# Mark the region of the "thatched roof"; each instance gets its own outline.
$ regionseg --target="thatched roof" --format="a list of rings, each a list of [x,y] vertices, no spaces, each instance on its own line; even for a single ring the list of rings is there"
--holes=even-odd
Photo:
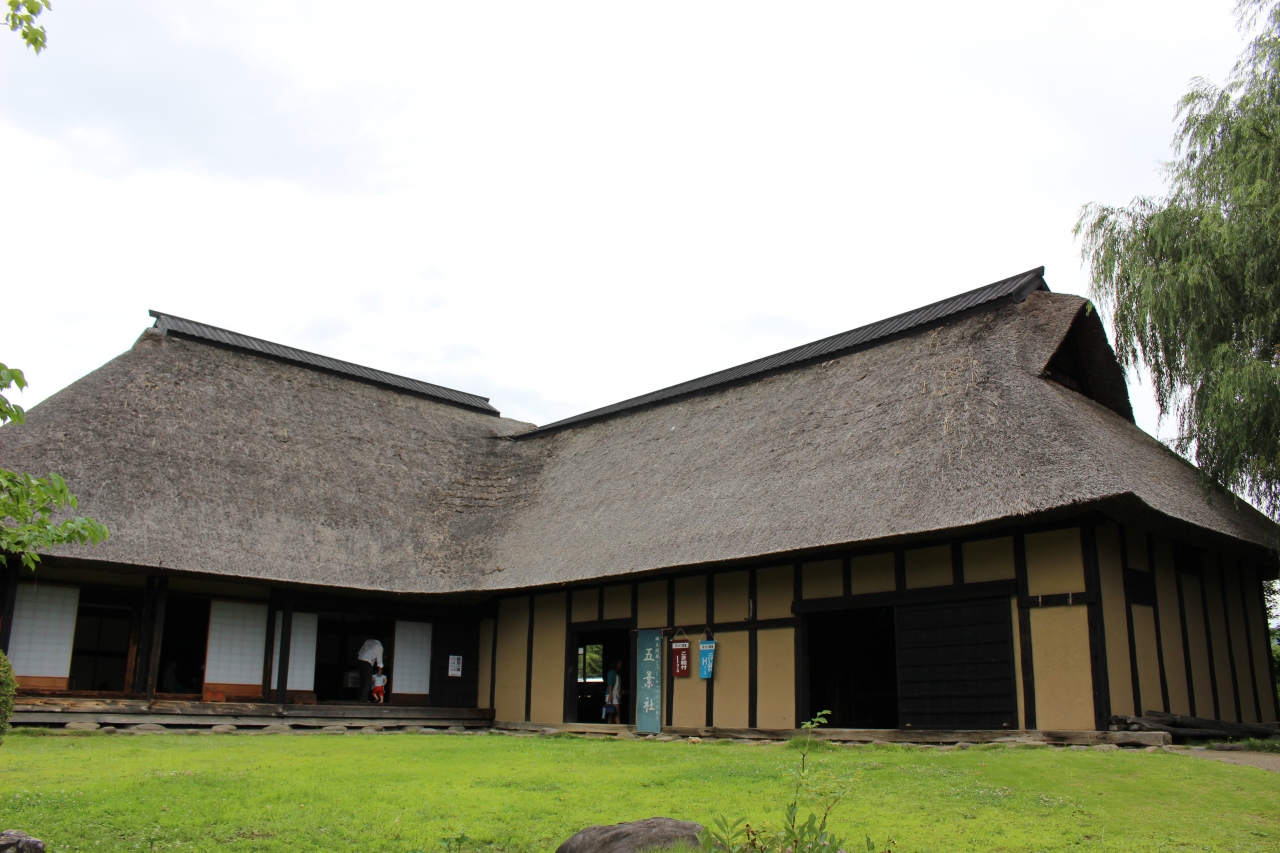
[[[69,550],[65,554],[119,563],[347,587],[410,591],[445,591],[480,585],[491,566],[484,552],[535,473],[499,437],[531,426],[450,404],[431,397],[267,357],[148,329],[129,351],[31,409],[24,425],[0,428],[0,466],[33,472],[59,471],[80,498],[80,511],[107,524],[112,537],[100,547]]]
[[[1219,492],[1207,499],[1196,470],[1134,425],[1123,381],[1096,314],[1080,298],[1029,289],[1020,298],[863,346],[710,385],[549,432],[390,386],[360,382],[301,363],[150,331],[127,353],[32,409],[24,426],[0,429],[0,466],[38,472],[58,469],[81,497],[81,509],[111,527],[111,541],[82,555],[113,562],[354,588],[419,593],[481,591],[544,585],[990,526],[1034,516],[1104,505],[1163,514],[1186,529],[1272,549],[1278,529],[1261,514]]]

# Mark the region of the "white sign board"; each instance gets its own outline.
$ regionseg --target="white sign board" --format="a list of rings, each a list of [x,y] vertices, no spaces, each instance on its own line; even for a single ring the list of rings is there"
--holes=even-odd
[[[458,655],[450,655],[448,663],[448,677],[462,677],[462,656]]]

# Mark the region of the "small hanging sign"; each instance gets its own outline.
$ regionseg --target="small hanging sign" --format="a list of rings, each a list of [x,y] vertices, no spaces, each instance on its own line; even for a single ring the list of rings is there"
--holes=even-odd
[[[699,675],[701,679],[711,679],[713,675],[714,660],[716,640],[701,640],[699,644]]]
[[[636,731],[642,733],[660,733],[662,726],[661,720],[662,702],[662,669],[661,654],[663,643],[661,630],[638,630],[636,639],[637,661]]]
[[[677,641],[673,640],[670,645],[672,658],[672,677],[689,677],[691,673],[690,644],[689,640]]]
[[[462,677],[462,656],[458,655],[450,655],[448,659],[448,677]]]

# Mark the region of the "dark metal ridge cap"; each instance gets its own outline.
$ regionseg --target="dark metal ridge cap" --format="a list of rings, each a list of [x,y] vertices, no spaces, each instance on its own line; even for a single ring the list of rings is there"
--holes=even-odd
[[[407,391],[465,408],[496,416],[501,413],[490,404],[487,398],[290,347],[157,311],[151,309],[148,314],[156,320],[154,327],[165,334],[174,333],[181,337],[190,338],[297,364],[333,374],[403,391]]]
[[[943,325],[961,318],[1025,300],[1032,292],[1049,289],[1043,277],[1045,267],[1041,267],[866,325],[759,359],[545,425],[512,437],[518,439],[536,437],[674,400],[801,367],[819,360],[863,350]]]

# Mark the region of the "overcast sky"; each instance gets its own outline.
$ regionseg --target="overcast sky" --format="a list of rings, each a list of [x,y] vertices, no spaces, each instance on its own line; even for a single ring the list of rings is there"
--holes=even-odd
[[[1230,0],[1042,3],[539,3],[99,2],[60,0],[45,16],[50,48],[37,58],[9,33],[0,33],[0,290],[0,361],[24,369],[33,388],[19,398],[28,407],[131,347],[151,308],[490,397],[503,414],[541,424],[794,346],[1045,264],[1051,289],[1084,294],[1087,285],[1071,230],[1081,204],[1160,192],[1159,162],[1169,158],[1175,103],[1196,75],[1221,82],[1242,47]],[[1156,430],[1149,390],[1132,388],[1141,424]]]

